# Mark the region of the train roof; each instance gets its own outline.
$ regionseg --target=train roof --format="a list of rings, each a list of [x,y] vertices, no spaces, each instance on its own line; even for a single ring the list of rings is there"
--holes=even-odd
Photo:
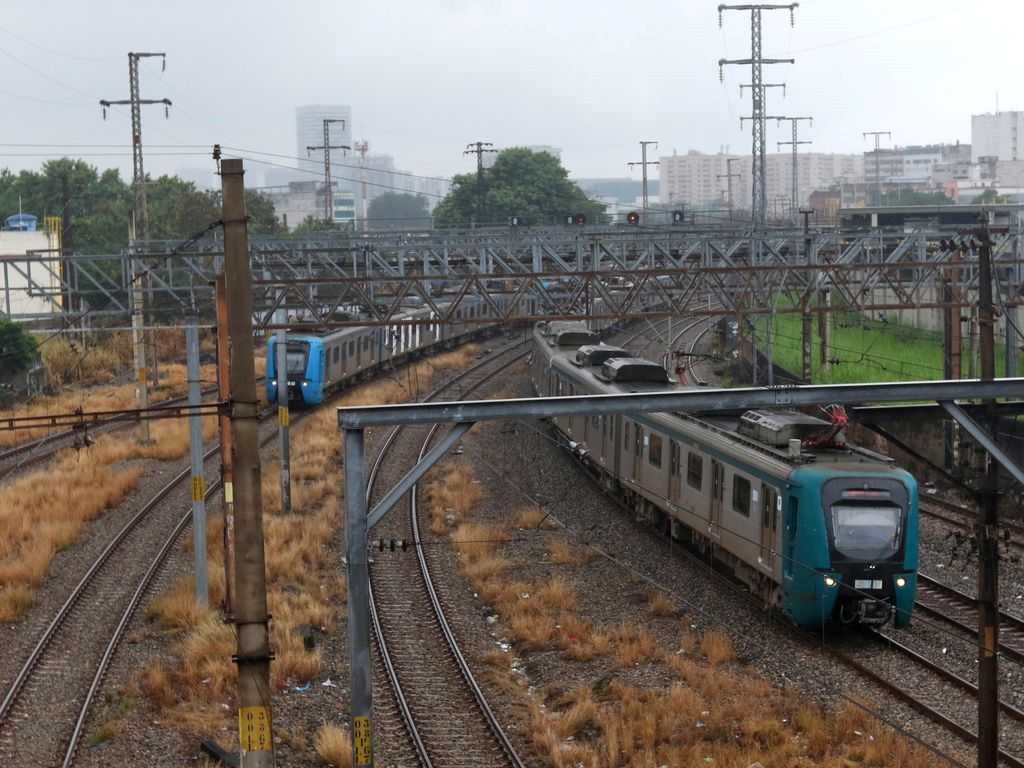
[[[599,366],[609,359],[619,357],[626,358],[630,357],[628,351],[622,348],[604,344],[603,342],[597,345],[585,345],[578,348],[575,358],[570,361],[581,367],[588,366]]]
[[[665,367],[660,364],[640,358],[628,357],[612,357],[603,362],[598,376],[610,382],[635,384],[639,383],[661,385],[670,383]]]
[[[883,465],[876,469],[888,469],[896,466],[893,459],[858,446],[848,444],[842,448],[811,447],[803,442],[808,438],[828,432],[830,423],[817,417],[790,410],[757,409],[753,411],[726,413],[695,413],[681,412],[645,414],[645,418],[661,423],[666,431],[681,431],[703,444],[717,444],[720,449],[730,451],[743,450],[747,452],[747,460],[768,465],[794,467],[818,464],[834,468],[864,471],[867,464]],[[636,358],[610,358],[599,367],[579,365],[575,350],[551,349],[554,364],[573,371],[573,375],[590,385],[595,393],[622,393],[679,389],[678,385],[669,379],[664,368],[656,363]],[[644,381],[641,373],[637,382],[628,380],[634,367],[656,378],[660,369],[661,381]],[[622,373],[622,378],[603,374],[606,368]],[[791,447],[790,440],[797,442]]]
[[[537,326],[537,331],[543,336],[547,338],[550,345],[557,347],[577,347],[596,344],[600,342],[600,334],[589,329],[583,322],[575,321],[548,321]]]

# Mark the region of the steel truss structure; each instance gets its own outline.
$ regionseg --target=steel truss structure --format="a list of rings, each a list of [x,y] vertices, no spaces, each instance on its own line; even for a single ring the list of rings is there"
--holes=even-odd
[[[956,231],[899,233],[880,230],[859,233],[786,231],[764,234],[646,229],[634,230],[490,230],[450,234],[365,235],[325,240],[250,239],[250,260],[254,281],[253,325],[260,329],[278,328],[274,313],[285,309],[288,327],[295,330],[363,325],[392,325],[444,321],[478,322],[458,311],[469,302],[489,302],[495,315],[511,322],[558,318],[630,318],[681,315],[703,316],[852,310],[881,312],[949,307],[974,302],[978,280],[976,240],[958,237]],[[53,313],[11,314],[12,319],[41,321],[60,328],[104,325],[104,318],[128,317],[130,289],[129,254],[67,257],[46,251],[31,253],[22,260],[0,262],[2,308],[16,307],[16,290],[48,301]],[[206,240],[179,254],[174,243],[150,244],[139,256],[151,281],[152,324],[181,325],[184,307],[193,304],[212,315],[214,278],[222,269],[221,241]],[[1021,230],[994,234],[993,265],[1003,306],[1018,306],[1021,296]],[[405,321],[400,313],[412,305],[431,307],[434,319]],[[830,308],[822,299],[831,292]]]

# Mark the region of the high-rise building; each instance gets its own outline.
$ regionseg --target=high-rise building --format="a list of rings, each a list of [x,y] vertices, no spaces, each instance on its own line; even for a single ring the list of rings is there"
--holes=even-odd
[[[1024,160],[1024,111],[1010,111],[972,115],[971,122],[972,127],[971,156],[972,162],[977,163],[981,157],[994,157],[999,161]]]
[[[728,206],[730,188],[733,208],[750,209],[752,195],[751,156],[701,153],[692,149],[686,154],[659,157],[660,203],[703,207]],[[799,205],[804,205],[813,191],[828,188],[840,181],[864,178],[864,160],[862,155],[818,153],[798,153],[797,162]],[[791,195],[792,153],[766,154],[766,187],[769,212],[778,215],[792,209]]]
[[[324,155],[322,150],[307,151],[307,147],[313,146],[318,147],[324,145],[324,127],[323,123],[324,119],[344,120],[344,123],[334,123],[330,125],[330,146],[352,146],[352,111],[349,105],[307,105],[296,108],[297,157],[299,158],[299,168],[311,172],[323,173]],[[346,153],[340,149],[331,150],[332,168],[332,179],[335,175],[334,161],[342,161]],[[353,183],[339,180],[336,188],[350,190],[354,189]],[[348,177],[352,174],[342,172],[350,169],[338,168],[338,177]],[[352,159],[343,161],[351,164]]]

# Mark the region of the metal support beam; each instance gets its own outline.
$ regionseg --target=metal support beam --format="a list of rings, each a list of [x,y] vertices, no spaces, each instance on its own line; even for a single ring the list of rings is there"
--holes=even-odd
[[[940,401],[940,405],[1008,472],[1019,482],[1024,484],[1024,471],[1014,463],[1013,459],[1004,451],[1000,447],[994,439],[955,402],[945,401]],[[1015,381],[1022,381],[1022,379],[1015,379]]]
[[[796,386],[791,387],[718,389],[640,394],[556,397],[350,407],[338,409],[339,428],[350,429],[389,425],[460,422],[564,416],[653,412],[687,412],[737,410],[756,408],[785,408],[832,403],[857,404],[922,401],[946,402],[964,398],[1024,398],[1024,377],[984,382],[975,380]]]
[[[456,423],[452,430],[427,453],[401,480],[370,513],[367,519],[367,528],[372,528],[399,500],[404,494],[411,490],[414,486],[445,454],[453,446],[466,434],[474,424],[468,423]]]
[[[372,660],[370,654],[370,609],[369,560],[367,548],[367,479],[365,467],[365,437],[363,429],[344,429],[345,496],[347,509],[346,522],[348,605],[348,632],[349,636],[352,733],[352,758],[355,768],[367,768],[373,765],[372,686]]]

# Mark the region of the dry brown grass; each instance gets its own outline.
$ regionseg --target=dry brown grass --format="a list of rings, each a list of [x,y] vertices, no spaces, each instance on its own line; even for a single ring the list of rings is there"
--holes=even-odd
[[[351,768],[353,761],[351,749],[351,738],[348,731],[345,727],[331,724],[325,724],[316,731],[314,742],[314,748],[318,756],[328,765],[338,768]]]
[[[678,615],[678,606],[675,599],[658,590],[651,589],[646,592],[645,595],[653,615],[659,617],[672,617]]]
[[[526,530],[530,529],[539,530],[554,530],[560,527],[556,521],[551,518],[549,514],[536,505],[530,505],[523,508],[513,519],[513,527]]]
[[[548,560],[555,565],[583,565],[598,557],[597,553],[592,549],[578,545],[570,540],[562,537],[551,537],[547,543]]]
[[[425,498],[430,512],[431,530],[439,535],[451,532],[469,515],[474,506],[483,499],[483,493],[468,470],[449,460],[441,464],[429,476]]]
[[[50,396],[41,396],[11,409],[0,410],[0,418],[46,417],[72,413],[79,408],[87,412],[117,411],[137,408],[137,402],[134,383],[95,386],[82,390],[66,391]],[[185,366],[175,363],[162,365],[159,386],[150,386],[149,399],[151,404],[186,393],[187,386]],[[20,442],[42,437],[55,430],[46,427],[0,432],[0,447],[12,446]],[[204,389],[216,383],[216,371],[214,365],[206,365],[201,368],[200,377]]]
[[[729,636],[722,632],[713,630],[704,633],[701,640],[701,649],[709,664],[713,666],[734,660],[736,656]]]

